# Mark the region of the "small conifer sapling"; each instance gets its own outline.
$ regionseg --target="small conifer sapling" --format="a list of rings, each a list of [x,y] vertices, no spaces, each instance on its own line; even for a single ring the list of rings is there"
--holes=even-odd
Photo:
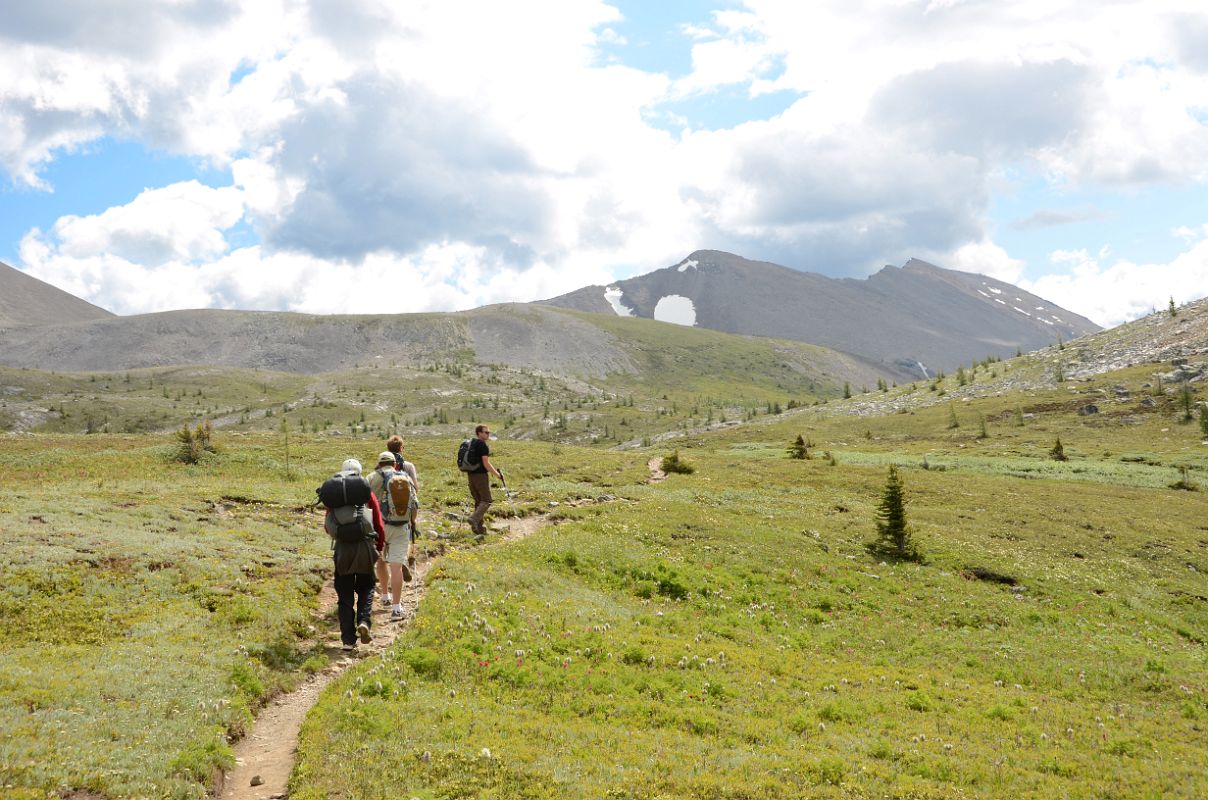
[[[895,466],[890,466],[887,480],[878,509],[876,525],[878,536],[876,540],[868,544],[868,549],[876,556],[917,562],[923,560],[912,539],[906,518],[903,484]]]
[[[810,459],[811,457],[808,451],[808,446],[803,436],[799,434],[794,442],[789,449],[790,458],[794,459],[803,460]]]

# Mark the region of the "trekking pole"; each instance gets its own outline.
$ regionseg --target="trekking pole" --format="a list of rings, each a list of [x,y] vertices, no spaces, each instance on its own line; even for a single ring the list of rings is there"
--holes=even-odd
[[[502,469],[498,470],[501,483],[510,507],[514,508],[513,497],[513,493],[508,487]]]

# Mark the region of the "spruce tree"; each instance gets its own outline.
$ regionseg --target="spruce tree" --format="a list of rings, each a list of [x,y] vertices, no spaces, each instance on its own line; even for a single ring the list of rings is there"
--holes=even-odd
[[[1188,381],[1184,379],[1180,392],[1180,404],[1183,409],[1183,414],[1182,421],[1189,422],[1193,421],[1194,394]]]
[[[868,548],[874,555],[901,560],[921,561],[921,556],[912,539],[906,520],[903,485],[895,466],[890,466],[887,480],[878,509],[876,525],[878,536],[876,540],[868,544]]]
[[[1069,458],[1065,455],[1063,446],[1059,437],[1058,437],[1053,448],[1049,451],[1049,455],[1052,460],[1061,461],[1067,461]]]
[[[810,458],[807,445],[802,435],[799,434],[794,442],[789,449],[789,454],[792,459],[804,460]]]

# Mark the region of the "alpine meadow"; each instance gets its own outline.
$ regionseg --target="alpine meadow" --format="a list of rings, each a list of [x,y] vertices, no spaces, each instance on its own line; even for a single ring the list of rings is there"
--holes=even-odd
[[[334,371],[304,373],[235,366],[159,366],[89,372],[0,367],[0,798],[202,798],[231,792],[238,744],[252,736],[267,705],[322,677],[327,681],[302,722],[287,788],[289,798],[615,798],[1205,798],[1208,783],[1208,300],[1012,357],[990,356],[912,383],[869,362],[810,345],[579,311],[523,311],[604,332],[609,357],[568,358],[560,369],[481,356],[452,334],[407,361],[369,358]],[[416,612],[379,651],[343,654],[330,587],[331,548],[313,490],[351,456],[371,467],[388,436],[399,433],[421,478]],[[469,533],[466,481],[454,462],[459,443],[481,422],[492,428],[491,461],[505,470],[482,540]],[[392,624],[375,608],[375,638]]]

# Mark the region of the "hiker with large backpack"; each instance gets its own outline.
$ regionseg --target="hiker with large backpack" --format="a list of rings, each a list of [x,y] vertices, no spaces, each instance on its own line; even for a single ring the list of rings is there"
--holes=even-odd
[[[463,441],[458,452],[458,468],[467,474],[470,496],[474,509],[469,519],[472,531],[479,537],[485,536],[485,516],[493,500],[489,475],[493,474],[503,482],[503,473],[491,464],[489,443],[490,433],[488,426],[479,424],[476,428],[474,438]]]
[[[332,540],[334,571],[334,584],[338,599],[338,613],[343,651],[355,651],[358,641],[368,644],[371,640],[372,610],[375,565],[385,545],[385,531],[379,504],[368,483],[361,475],[362,466],[358,460],[351,458],[343,462],[341,470],[316,489],[320,503],[326,507],[324,528]]]
[[[386,531],[384,557],[377,565],[377,578],[384,605],[391,608],[391,621],[402,620],[404,615],[401,603],[402,584],[413,579],[410,567],[414,562],[411,550],[418,507],[417,492],[409,475],[394,468],[396,462],[392,453],[387,451],[380,454],[375,470],[368,476],[367,481],[382,510]]]
[[[406,461],[402,452],[404,444],[403,438],[396,434],[388,438],[386,444],[386,448],[394,457],[396,470],[407,473],[411,479],[417,491],[419,490],[420,484],[417,471],[413,462]]]
[[[387,451],[393,454],[395,462],[395,470],[406,473],[411,479],[418,499],[420,484],[417,470],[413,462],[405,460],[402,452],[404,441],[398,434],[390,436],[386,443]],[[413,516],[410,534],[411,544],[408,555],[407,565],[413,572],[415,567],[415,552],[414,543],[420,534]],[[384,566],[380,564],[379,573],[380,585],[385,588]],[[384,600],[386,593],[383,588],[381,592]]]

